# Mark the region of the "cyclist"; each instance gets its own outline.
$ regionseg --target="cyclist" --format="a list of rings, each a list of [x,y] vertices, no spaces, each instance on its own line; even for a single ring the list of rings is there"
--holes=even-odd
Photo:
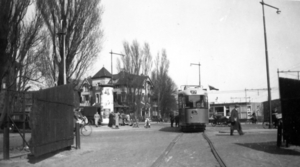
[[[277,113],[278,115],[277,111],[277,107],[275,107],[272,111],[272,120],[275,127],[277,127],[278,123],[278,119],[276,117]]]

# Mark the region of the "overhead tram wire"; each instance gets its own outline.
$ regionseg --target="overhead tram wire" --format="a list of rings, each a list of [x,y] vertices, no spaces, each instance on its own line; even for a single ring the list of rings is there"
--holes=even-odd
[[[240,89],[242,90],[231,90],[219,91],[207,92],[210,94],[218,94],[233,93],[244,93],[245,91],[245,89]],[[278,90],[278,87],[272,87],[271,90]],[[248,92],[249,90],[252,91],[252,89],[247,89]],[[267,89],[263,90],[260,91],[267,91]],[[253,91],[256,91],[254,88]]]

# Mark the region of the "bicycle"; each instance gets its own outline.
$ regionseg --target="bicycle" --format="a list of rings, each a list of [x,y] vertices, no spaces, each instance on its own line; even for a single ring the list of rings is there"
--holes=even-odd
[[[80,129],[80,134],[84,136],[90,136],[92,133],[92,128],[90,124],[89,125],[88,121],[86,117],[80,118],[82,117],[79,117],[77,122],[80,124],[80,127],[79,131]]]
[[[264,129],[269,129],[270,121],[263,121],[262,125]],[[277,126],[275,122],[276,121],[272,121],[271,129],[276,129],[277,127]],[[279,120],[278,121],[279,123]]]
[[[272,123],[271,128],[277,128],[278,125],[275,124],[279,124],[278,123],[282,118],[282,116],[280,112],[278,115],[277,113],[273,119],[272,117]],[[262,128],[268,129],[270,124],[270,121],[268,120],[264,120],[262,126],[264,127]]]

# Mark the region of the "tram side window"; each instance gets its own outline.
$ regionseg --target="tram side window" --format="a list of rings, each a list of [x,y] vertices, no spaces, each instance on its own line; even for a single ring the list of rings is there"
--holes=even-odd
[[[180,96],[178,98],[178,104],[180,109],[183,108],[184,108],[184,97]]]

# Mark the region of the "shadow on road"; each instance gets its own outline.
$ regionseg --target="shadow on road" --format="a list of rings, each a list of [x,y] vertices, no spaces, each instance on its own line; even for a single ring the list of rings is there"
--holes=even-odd
[[[256,150],[266,152],[271,154],[286,155],[300,155],[300,151],[294,150],[288,148],[284,148],[282,147],[278,148],[276,144],[278,143],[274,142],[270,142],[252,143],[235,143],[235,144],[246,147]]]
[[[52,152],[36,157],[35,157],[32,155],[28,155],[28,157],[27,158],[29,163],[34,164],[38,163],[42,161],[55,156],[62,152],[66,151],[67,150],[71,150],[69,149],[62,149]]]
[[[159,131],[167,132],[171,132],[180,133],[181,131],[179,127],[163,127],[165,128],[161,128]]]
[[[181,131],[182,133],[181,128],[177,127],[165,127],[163,128],[162,128],[158,131],[168,132],[181,133]],[[183,133],[202,133],[203,131],[189,129],[189,130],[184,131]]]

